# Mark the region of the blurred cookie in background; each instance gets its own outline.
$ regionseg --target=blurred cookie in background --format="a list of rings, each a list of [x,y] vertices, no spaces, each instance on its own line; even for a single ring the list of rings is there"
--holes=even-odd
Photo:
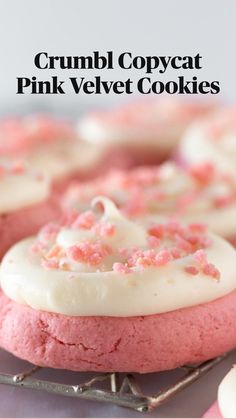
[[[54,190],[60,190],[65,188],[68,181],[74,178],[80,179],[82,178],[91,177],[102,159],[103,152],[102,148],[97,148],[80,140],[75,132],[73,124],[67,120],[63,120],[47,115],[29,115],[29,116],[14,118],[7,118],[0,120],[0,161],[6,161],[19,159],[36,169],[43,170],[52,180]]]
[[[45,223],[52,221],[60,216],[61,212],[56,199],[52,197],[50,181],[47,176],[36,170],[30,169],[18,163],[11,163],[13,164],[0,165],[0,192],[1,196],[0,207],[0,233],[1,237],[0,246],[0,260],[8,248],[18,241],[37,232]]]
[[[129,171],[112,171],[106,175],[89,182],[72,183],[62,198],[62,204],[64,212],[70,208],[81,211],[88,208],[92,199],[97,195],[104,195],[113,200],[127,217],[141,220],[150,218],[155,222],[161,221],[166,217],[171,217],[189,223],[204,223],[213,231],[234,243],[236,238],[236,228],[235,224],[236,212],[236,182],[233,176],[220,170],[212,163],[193,164],[186,167],[178,165],[170,160],[156,167],[150,166],[135,168]]]
[[[190,101],[165,97],[160,99],[138,100],[113,109],[97,111],[86,114],[78,120],[77,129],[80,138],[88,143],[101,147],[105,145],[111,152],[112,158],[116,161],[124,159],[129,166],[141,164],[156,164],[161,162],[174,153],[184,132],[190,123],[199,118],[212,112],[216,105],[210,102]]]
[[[191,125],[187,131],[180,144],[179,153],[180,160],[184,163],[193,163],[207,161],[211,161],[221,169],[230,173],[236,178],[236,106],[227,106],[229,107],[222,108],[203,119]]]

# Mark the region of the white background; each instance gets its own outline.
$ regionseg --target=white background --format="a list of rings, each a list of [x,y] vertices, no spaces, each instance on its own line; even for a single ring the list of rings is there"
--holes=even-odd
[[[39,70],[35,68],[33,58],[38,51],[46,51],[51,55],[88,55],[94,50],[106,51],[113,49],[116,55],[124,51],[131,51],[137,55],[195,55],[199,52],[203,57],[203,70],[190,72],[191,76],[196,75],[203,80],[220,80],[223,99],[236,100],[236,80],[235,35],[236,1],[232,0],[177,0],[149,0],[145,1],[131,0],[123,0],[117,1],[103,0],[0,0],[0,54],[1,59],[0,74],[0,111],[6,113],[13,108],[17,113],[27,108],[38,109],[42,108],[70,110],[75,113],[85,108],[126,99],[124,96],[93,96],[69,94],[63,95],[16,95],[16,76],[35,76],[43,80],[57,74],[63,79],[72,76],[94,77],[99,71]],[[112,71],[103,70],[100,74],[106,79],[125,79],[131,76],[135,81],[144,75],[138,70],[126,71],[117,68]],[[177,78],[178,70],[170,70],[165,76],[161,76],[164,80]]]

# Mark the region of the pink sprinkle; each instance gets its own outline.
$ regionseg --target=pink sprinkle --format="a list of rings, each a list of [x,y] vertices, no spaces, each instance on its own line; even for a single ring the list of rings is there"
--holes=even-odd
[[[210,276],[218,281],[219,281],[220,277],[220,272],[214,265],[210,263],[206,263],[206,264],[203,268],[204,275],[205,274],[209,276]]]
[[[113,266],[113,270],[116,272],[123,274],[127,274],[132,272],[132,271],[126,264],[122,263],[114,263]]]
[[[95,217],[92,211],[87,211],[79,215],[73,223],[71,227],[77,229],[75,228],[80,228],[89,229],[94,225],[95,221]]]
[[[187,237],[187,241],[193,246],[197,246],[199,243],[199,236],[195,234],[189,234]]]
[[[177,259],[181,257],[181,253],[180,249],[179,249],[176,247],[175,247],[171,249],[171,254],[174,259]]]
[[[200,249],[195,252],[193,256],[196,261],[201,265],[206,265],[207,263],[207,258],[206,254],[204,250]]]
[[[67,249],[67,256],[73,260],[77,262],[84,263],[92,265],[99,265],[104,259],[104,258],[112,253],[112,249],[110,247],[99,242],[94,242],[96,243],[80,243],[77,245],[72,246]]]
[[[153,265],[153,261],[151,257],[145,256],[141,256],[143,257],[139,257],[136,261],[136,264],[141,266],[144,267],[148,267],[152,265]]]
[[[188,253],[189,252],[191,252],[192,248],[192,247],[191,243],[190,243],[182,237],[180,235],[176,234],[175,238],[176,240],[176,244],[178,248]]]
[[[98,234],[102,237],[110,237],[113,235],[114,235],[116,228],[115,230],[115,225],[112,224],[108,222],[102,222],[95,224],[92,228],[92,230],[96,233],[94,234]]]
[[[192,266],[186,266],[184,269],[186,272],[192,275],[196,275],[200,272],[199,271],[196,267]]]
[[[156,266],[161,266],[165,265],[171,260],[171,256],[170,252],[166,250],[163,250],[159,252],[155,257]]]
[[[171,234],[180,233],[182,231],[182,227],[180,223],[175,220],[171,220],[167,222],[165,226],[166,231]]]
[[[150,228],[148,232],[150,235],[161,239],[162,238],[164,234],[165,228],[164,224],[156,224],[154,225]]]
[[[205,163],[200,163],[190,167],[189,170],[191,175],[199,182],[204,184],[209,182],[212,180],[215,173],[215,169],[213,164],[210,162],[203,162]]]

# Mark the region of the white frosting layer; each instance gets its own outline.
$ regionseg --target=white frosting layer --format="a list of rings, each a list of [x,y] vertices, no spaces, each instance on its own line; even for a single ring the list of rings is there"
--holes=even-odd
[[[234,366],[226,376],[225,376],[218,389],[218,402],[220,410],[221,413],[224,418],[236,418],[236,367]]]
[[[230,173],[236,177],[236,134],[235,125],[236,113],[235,111],[234,122],[232,124],[233,118],[227,117],[230,110],[226,110],[215,114],[210,118],[194,124],[187,130],[180,145],[180,156],[189,163],[193,163],[207,161],[212,161],[221,169]]]
[[[78,139],[64,141],[60,140],[48,146],[45,145],[31,151],[26,157],[26,162],[32,166],[41,170],[43,169],[45,173],[46,173],[54,180],[60,179],[77,171],[85,172],[99,163],[103,153],[103,149],[95,147]]]
[[[180,217],[182,220],[188,223],[197,222],[203,223],[207,225],[209,229],[218,234],[224,237],[230,239],[235,237],[236,231],[236,225],[235,221],[236,213],[236,202],[224,208],[218,208],[214,210],[206,211],[207,212],[202,211],[191,214],[187,214],[183,217]]]
[[[25,172],[16,174],[10,173],[4,174],[0,179],[0,194],[1,198],[0,203],[0,214],[9,213],[43,202],[49,197],[50,189],[50,183],[47,177],[41,175],[37,175],[27,171]]]
[[[105,144],[119,146],[124,146],[128,148],[138,148],[158,150],[168,152],[175,148],[182,134],[190,122],[208,111],[210,107],[195,103],[187,103],[183,101],[168,100],[167,98],[157,101],[132,103],[122,108],[95,114],[88,114],[78,122],[77,128],[79,135],[83,140],[96,144]]]
[[[212,234],[208,235],[212,241],[211,245],[205,249],[207,260],[218,268],[221,274],[219,282],[200,271],[195,275],[191,275],[185,271],[185,267],[193,265],[194,261],[192,254],[173,260],[162,266],[149,266],[144,269],[133,268],[130,273],[126,274],[112,269],[114,262],[122,262],[122,257],[119,253],[119,249],[124,246],[129,249],[135,245],[142,249],[147,249],[147,234],[145,228],[123,218],[104,198],[103,202],[106,209],[103,220],[108,220],[117,227],[115,235],[102,237],[103,244],[112,246],[115,252],[107,255],[102,264],[97,267],[89,265],[84,262],[72,264],[68,270],[68,259],[61,260],[62,267],[48,270],[42,265],[40,255],[29,253],[29,247],[34,243],[34,239],[30,238],[19,243],[12,247],[3,258],[0,274],[2,289],[12,300],[42,310],[76,316],[126,316],[149,315],[171,311],[212,301],[225,295],[236,289],[236,266],[235,249],[222,239]],[[65,249],[86,239],[92,241],[94,237],[91,229],[74,230],[76,229],[60,229],[55,242]],[[168,240],[164,244],[164,248],[169,247]]]

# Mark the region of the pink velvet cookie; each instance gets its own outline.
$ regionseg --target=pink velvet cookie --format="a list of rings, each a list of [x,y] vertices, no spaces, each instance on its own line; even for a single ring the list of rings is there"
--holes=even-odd
[[[0,346],[18,356],[39,365],[82,371],[126,371],[149,372],[171,369],[186,363],[194,363],[214,357],[236,346],[236,261],[234,248],[220,237],[208,232],[204,226],[197,224],[183,225],[173,220],[148,225],[131,221],[122,215],[109,199],[101,197],[93,201],[94,209],[83,213],[73,213],[60,223],[52,223],[44,227],[35,238],[25,239],[11,248],[3,259],[0,270],[2,292],[0,296]],[[97,210],[103,206],[103,213]]]
[[[57,119],[51,116],[37,115],[31,115],[25,117],[4,119],[0,121],[0,160],[5,160],[20,159],[33,167],[45,172],[53,181],[53,187],[56,191],[65,189],[69,181],[75,178],[79,179],[88,178],[95,175],[103,160],[102,157],[102,150],[97,150],[89,144],[84,142],[79,139],[71,122],[63,120]]]
[[[203,417],[206,418],[236,418],[236,366],[233,366],[231,370],[228,373],[223,379],[220,384],[218,390],[218,396],[217,400],[208,410]]]
[[[140,100],[136,102],[132,102],[114,109],[95,112],[86,115],[78,121],[78,131],[80,138],[99,147],[106,146],[110,155],[108,160],[110,164],[114,161],[113,168],[125,161],[125,164],[131,166],[139,164],[154,164],[159,163],[165,159],[175,151],[182,135],[188,125],[194,120],[211,112],[215,107],[211,104],[194,101],[191,102],[184,100],[169,99],[167,97],[157,100]]]
[[[173,162],[167,162],[157,167],[141,167],[126,171],[113,171],[106,175],[89,182],[73,182],[62,198],[62,206],[65,212],[69,207],[81,210],[88,208],[90,201],[93,197],[99,194],[105,195],[115,202],[125,215],[131,218],[140,219],[151,218],[157,221],[165,217],[171,216],[186,222],[196,222],[205,223],[213,231],[235,244],[236,232],[236,181],[233,176],[220,170],[212,163],[199,163],[184,167],[180,166]]]
[[[6,251],[16,242],[24,238],[34,234],[46,223],[58,217],[61,213],[58,204],[50,194],[50,183],[48,179],[39,172],[27,169],[21,164],[0,165],[0,191],[1,195],[0,210],[0,234],[1,238],[0,245],[0,260]]]

